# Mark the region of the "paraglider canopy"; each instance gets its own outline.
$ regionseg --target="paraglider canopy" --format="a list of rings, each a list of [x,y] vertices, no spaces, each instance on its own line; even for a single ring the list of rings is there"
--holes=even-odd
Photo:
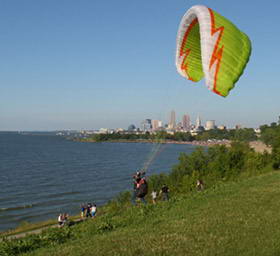
[[[204,77],[208,88],[219,95],[226,97],[229,92],[242,74],[249,59],[251,51],[251,43],[247,35],[242,32],[232,23],[224,17],[206,6],[196,5],[189,9],[183,17],[180,24],[177,36],[176,65],[178,72],[184,77],[195,82],[199,81]]]

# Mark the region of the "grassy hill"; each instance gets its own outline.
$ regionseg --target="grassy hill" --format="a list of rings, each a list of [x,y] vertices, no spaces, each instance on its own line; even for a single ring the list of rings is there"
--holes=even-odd
[[[272,172],[267,174],[249,178],[236,182],[219,183],[205,191],[173,196],[169,202],[160,202],[156,205],[152,205],[133,207],[126,204],[112,203],[105,208],[103,215],[93,219],[69,228],[64,228],[58,231],[68,236],[63,244],[48,243],[48,246],[23,255],[57,255],[61,256],[84,255],[193,255],[280,255],[280,231],[279,227],[280,219],[280,172]]]

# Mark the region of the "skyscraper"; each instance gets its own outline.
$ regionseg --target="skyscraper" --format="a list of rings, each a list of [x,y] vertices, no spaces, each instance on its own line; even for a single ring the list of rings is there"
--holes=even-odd
[[[146,131],[144,132],[149,131],[152,129],[152,124],[151,119],[144,119],[146,120],[142,121],[141,126],[142,127],[142,131]]]
[[[169,127],[171,129],[175,129],[176,125],[176,115],[174,109],[173,111],[172,109],[170,118]]]
[[[158,130],[160,127],[160,121],[158,120],[152,120],[152,129],[154,130]]]
[[[201,119],[199,115],[198,116],[196,122],[196,128],[197,128],[201,127]]]
[[[182,122],[183,130],[188,131],[190,130],[190,116],[186,114],[184,115],[183,116]]]

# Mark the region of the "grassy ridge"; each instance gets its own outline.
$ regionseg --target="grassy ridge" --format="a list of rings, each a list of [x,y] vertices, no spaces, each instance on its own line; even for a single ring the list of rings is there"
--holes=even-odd
[[[26,255],[148,255],[280,255],[280,247],[279,243],[280,233],[278,226],[280,219],[279,209],[280,205],[280,173],[273,172],[267,174],[242,180],[238,182],[219,183],[204,192],[195,192],[184,195],[176,195],[168,202],[163,202],[153,205],[134,207],[128,207],[128,205],[111,205],[110,211],[106,214],[88,222],[70,228],[71,239],[60,245],[50,245],[46,248],[36,250]]]

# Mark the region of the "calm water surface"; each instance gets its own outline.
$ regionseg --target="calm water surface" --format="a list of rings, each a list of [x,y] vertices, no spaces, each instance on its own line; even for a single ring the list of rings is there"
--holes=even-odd
[[[163,172],[169,172],[174,164],[178,162],[179,152],[191,153],[195,147],[191,145],[175,145],[167,144],[160,146],[156,144],[138,143],[83,143],[70,141],[58,136],[8,134],[0,134],[0,231],[16,227],[23,221],[35,222],[57,217],[60,212],[66,212],[71,215],[78,213],[80,204],[84,202],[94,202],[98,205],[102,205],[122,191],[131,189],[132,175],[135,171],[140,168],[154,155],[153,151],[158,150],[155,158],[150,165],[147,173],[148,175]]]

